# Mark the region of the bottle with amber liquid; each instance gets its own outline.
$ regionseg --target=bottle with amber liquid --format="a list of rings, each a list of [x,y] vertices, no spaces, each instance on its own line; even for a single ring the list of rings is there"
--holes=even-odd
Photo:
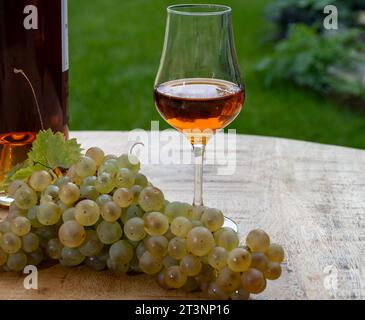
[[[63,132],[67,138],[68,132],[68,43],[67,0],[0,0],[0,185],[4,180],[7,172],[16,164],[25,160],[38,131],[50,128],[55,132]],[[5,205],[9,203],[9,199],[4,195],[0,195],[0,205]]]

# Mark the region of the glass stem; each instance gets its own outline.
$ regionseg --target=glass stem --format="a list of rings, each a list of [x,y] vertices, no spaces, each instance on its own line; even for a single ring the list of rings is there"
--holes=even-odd
[[[193,205],[196,206],[202,206],[203,204],[203,166],[205,149],[205,145],[203,144],[194,144],[193,146],[194,160],[194,196]]]

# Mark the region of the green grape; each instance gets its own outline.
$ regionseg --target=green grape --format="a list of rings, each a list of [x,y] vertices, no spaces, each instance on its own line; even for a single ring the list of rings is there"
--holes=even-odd
[[[112,196],[111,196],[107,194],[102,194],[96,199],[96,203],[100,206],[98,207],[102,207],[104,203],[111,201],[113,201],[113,200]]]
[[[192,220],[191,222],[192,224],[192,228],[203,226],[203,225],[200,220]]]
[[[106,173],[110,174],[112,176],[119,170],[116,159],[108,159],[102,163],[98,169],[98,175],[99,175],[105,172]]]
[[[239,288],[230,294],[231,301],[232,300],[248,300],[250,296],[250,293],[244,289],[243,288]]]
[[[2,250],[6,253],[11,254],[18,252],[21,248],[22,244],[21,240],[18,236],[11,232],[7,232],[0,237],[0,246]]]
[[[139,266],[142,271],[147,274],[152,275],[157,273],[162,269],[163,265],[161,260],[150,254],[150,252],[146,251],[142,254],[142,255],[139,260]]]
[[[180,262],[180,270],[189,276],[197,276],[200,272],[202,268],[202,264],[199,258],[196,257],[192,255],[187,255],[183,257]]]
[[[228,253],[227,250],[222,247],[214,247],[208,256],[208,261],[209,265],[218,270],[220,270],[226,266],[227,264]]]
[[[270,239],[266,232],[262,231],[264,230],[257,229],[255,230],[249,231],[251,232],[247,235],[246,242],[247,246],[254,252],[263,252],[263,253],[269,249],[270,245]]]
[[[33,172],[28,182],[31,188],[36,191],[41,192],[45,190],[52,182],[52,177],[48,172],[44,170],[39,170],[41,171],[37,171]]]
[[[60,219],[61,217],[61,211],[59,207],[54,203],[50,202],[50,203],[41,204],[38,208],[37,213],[37,218],[39,222],[43,225],[47,226],[56,224]]]
[[[124,188],[119,188],[114,192],[113,197],[114,202],[120,207],[123,208],[125,208],[129,206],[133,203],[133,198],[134,200],[133,194],[131,191],[131,190]]]
[[[7,261],[7,266],[11,271],[15,271],[17,272],[22,271],[25,267],[27,263],[27,256],[22,252],[19,252],[15,253],[9,254]]]
[[[143,190],[143,189],[144,188],[139,185],[133,185],[131,188],[131,192],[133,193],[133,197],[134,197],[133,203],[138,204],[138,200],[140,192]]]
[[[227,260],[227,264],[230,269],[235,272],[243,272],[249,269],[250,268],[251,260],[251,256],[250,252],[243,248],[236,248],[229,252]]]
[[[140,192],[138,200],[138,203],[140,206],[145,212],[160,211],[164,208],[165,200],[162,191],[157,188],[153,187],[146,187]]]
[[[110,258],[114,261],[120,263],[129,263],[132,259],[134,255],[133,247],[126,241],[124,240],[119,240],[112,245],[110,246],[109,253]]]
[[[117,241],[122,237],[123,233],[122,229],[119,223],[117,222],[112,222],[102,221],[97,227],[97,233],[99,238],[102,243],[107,244],[111,244]]]
[[[6,252],[4,252],[0,247],[0,267],[4,265],[7,261],[8,256]]]
[[[154,256],[162,260],[163,258],[166,254],[168,250],[169,241],[164,237],[162,236],[148,236],[144,241],[144,245],[146,250]]]
[[[267,266],[267,267],[263,273],[264,273],[265,278],[270,280],[274,280],[278,279],[281,275],[282,271],[280,263],[270,261]]]
[[[108,173],[107,172],[103,172],[99,174],[96,182],[95,185],[96,190],[101,193],[106,194],[112,192],[115,187],[112,176]]]
[[[9,184],[7,192],[10,197],[14,198],[17,191],[18,190],[23,187],[28,187],[27,183],[21,180],[17,180],[13,181]]]
[[[168,248],[168,254],[173,258],[177,260],[179,260],[181,259],[188,254],[187,252],[186,239],[179,237],[175,237],[169,241]]]
[[[229,293],[233,291],[238,289],[241,285],[241,282],[240,273],[236,272],[234,272],[227,267],[224,267],[219,273],[216,282],[223,291]]]
[[[85,239],[79,248],[78,248],[82,255],[87,256],[87,257],[94,256],[101,252],[102,248],[103,249],[104,245],[99,239],[97,234],[96,231],[92,230],[86,230],[86,235]]]
[[[5,220],[1,222],[0,223],[0,233],[3,233],[4,234],[11,231],[11,222],[6,220]]]
[[[71,179],[67,176],[62,176],[58,177],[54,183],[54,185],[60,188],[62,185],[67,183],[71,182]]]
[[[228,293],[224,292],[216,282],[211,282],[213,283],[210,283],[207,289],[207,294],[210,299],[217,300],[228,300],[229,298],[229,297]]]
[[[104,203],[101,207],[101,215],[105,221],[109,222],[113,222],[119,219],[121,215],[122,210],[121,209],[115,202],[111,201]]]
[[[13,219],[8,218],[11,214],[15,214],[15,216],[26,216],[28,211],[27,209],[21,209],[17,207],[14,201],[10,204],[8,212],[8,216],[6,217],[8,221],[11,221]]]
[[[141,242],[137,245],[135,253],[138,259],[140,259],[143,254],[146,250],[145,245],[144,247],[144,242]]]
[[[57,201],[59,198],[58,193],[59,195],[59,187],[55,185],[50,185],[43,191],[43,195],[52,197],[51,198],[51,201]]]
[[[198,290],[199,286],[199,284],[197,280],[193,277],[188,277],[187,280],[184,285],[184,286],[180,288],[185,292],[193,292]]]
[[[180,288],[184,286],[187,280],[187,275],[181,271],[179,266],[172,266],[168,268],[167,268],[164,273],[164,280],[167,286],[175,289]]]
[[[264,254],[260,252],[254,252],[252,253],[251,254],[251,263],[250,267],[253,268],[257,269],[262,272],[263,272],[267,269],[269,261],[265,254]]]
[[[266,249],[265,254],[270,261],[280,263],[284,260],[284,252],[283,247],[277,244],[271,244],[267,250]]]
[[[224,248],[228,251],[230,251],[233,249],[238,247],[239,243],[239,239],[237,233],[232,229],[228,227],[224,228],[220,229],[222,230],[217,231],[216,240],[217,245]]]
[[[164,269],[162,270],[158,273],[158,274],[156,278],[158,285],[162,288],[166,290],[170,289],[165,282],[164,278],[165,274],[164,275],[165,271]]]
[[[193,206],[190,214],[191,218],[191,220],[196,220],[200,222],[200,220],[201,216],[206,208],[205,206]]]
[[[37,235],[33,233],[28,233],[22,237],[22,250],[28,253],[35,251],[39,246],[39,239]]]
[[[80,265],[84,260],[85,258],[77,248],[72,248],[64,247],[62,250],[61,258],[60,263],[65,266],[69,266],[68,267]]]
[[[35,191],[34,192],[31,188],[23,186],[15,192],[14,199],[15,204],[18,208],[23,209],[29,209],[37,204],[38,197]]]
[[[129,207],[122,210],[121,219],[124,225],[129,219],[136,217],[143,217],[143,212],[139,206],[134,204],[133,204],[129,206]]]
[[[139,171],[140,167],[140,163],[139,159],[135,156],[131,154],[122,154],[121,156],[117,158],[117,163],[119,168],[126,168],[131,170],[132,172],[136,173]]]
[[[11,230],[15,235],[19,236],[23,236],[29,233],[31,229],[31,224],[29,220],[25,217],[21,216],[19,216],[15,218],[14,219],[11,223]]]
[[[81,183],[81,177],[77,175],[76,170],[76,166],[74,165],[72,165],[68,170],[66,174],[66,175],[70,180],[70,182],[75,184],[80,185]]]
[[[97,256],[92,256],[94,257],[87,257],[85,261],[85,264],[90,268],[96,271],[101,271],[105,269],[106,267],[106,262],[98,258]]]
[[[135,255],[132,260],[131,260],[129,264],[130,266],[130,271],[132,271],[136,273],[142,273],[142,271],[139,266],[139,261],[137,257]]]
[[[100,194],[97,190],[96,187],[92,186],[81,186],[80,191],[81,198],[84,198],[95,201]]]
[[[58,233],[59,239],[64,246],[71,248],[75,248],[81,245],[86,237],[86,233],[84,227],[78,223],[79,222],[73,220],[69,220],[62,224],[60,228]]]
[[[95,161],[91,158],[86,156],[82,157],[81,157],[75,165],[75,171],[78,176],[82,178],[84,178],[88,176],[92,176],[96,173],[96,169],[97,169]]]
[[[60,240],[56,238],[52,239],[50,239],[47,243],[46,252],[49,258],[57,260],[61,259],[63,246]]]
[[[67,205],[63,203],[63,202],[59,200],[60,201],[56,201],[58,202],[56,203],[60,209],[62,215],[66,210],[67,210],[73,207],[71,206],[73,205]]]
[[[193,208],[194,207],[189,204],[181,202],[171,202],[167,204],[165,210],[165,214],[170,222],[171,222],[175,219],[174,218],[182,216],[187,218],[191,218],[192,216]]]
[[[108,154],[104,156],[103,162],[105,162],[109,160],[117,160],[118,157],[116,155],[112,154]]]
[[[51,196],[50,195],[46,195],[42,194],[40,197],[39,203],[41,204],[45,204],[51,202],[53,202],[53,200]]]
[[[105,246],[104,247],[100,253],[96,255],[97,258],[102,261],[106,262],[108,260],[109,256],[109,248],[111,247]]]
[[[100,209],[98,205],[93,201],[88,199],[80,201],[76,206],[75,215],[75,217],[76,221],[80,223],[81,225],[86,226],[91,226],[95,224],[99,219],[100,215]]]
[[[142,187],[143,188],[147,187],[148,183],[148,179],[147,178],[144,174],[140,173],[137,173],[135,176],[135,185],[138,185]]]
[[[107,261],[107,265],[108,269],[112,271],[116,274],[118,275],[126,273],[129,269],[130,265],[129,262],[125,262],[116,261],[112,259],[108,259]]]
[[[28,265],[32,265],[36,266],[40,264],[43,260],[44,257],[43,252],[40,248],[39,248],[32,252],[27,254],[27,263]]]
[[[150,235],[162,235],[166,233],[169,227],[169,223],[168,220],[165,215],[159,212],[150,212],[144,215],[144,225],[146,232]]]
[[[253,268],[251,268],[246,271],[242,273],[241,278],[242,287],[247,291],[251,293],[257,294],[261,292],[265,289],[266,285],[266,282],[264,276],[261,271],[258,270]]]
[[[126,168],[122,168],[117,171],[113,178],[114,184],[115,184],[117,188],[128,188],[128,189],[132,187],[134,183],[135,179],[134,178],[134,173],[130,170]]]
[[[187,234],[192,228],[192,224],[190,220],[183,216],[181,216],[174,218],[174,219],[171,223],[170,229],[171,227],[171,232],[175,235],[179,237],[185,237]]]
[[[94,160],[95,164],[98,166],[100,166],[104,160],[104,154],[103,150],[97,147],[92,147],[88,149],[85,154],[86,156]]]
[[[169,256],[165,256],[162,261],[165,268],[167,268],[174,265],[179,265],[179,261]]]
[[[88,176],[84,178],[83,178],[80,185],[81,187],[88,186],[95,186],[97,181],[97,177],[95,176]]]
[[[224,216],[222,212],[220,210],[211,208],[205,208],[204,212],[202,214],[200,219],[203,225],[212,232],[214,232],[218,230],[223,226],[224,220]]]
[[[63,212],[62,217],[63,222],[69,221],[70,220],[75,220],[75,211],[76,211],[75,207],[71,207],[73,208],[70,208]]]
[[[197,256],[204,256],[208,254],[213,248],[215,244],[214,239],[212,234],[207,228],[203,227],[196,227],[192,229],[191,229],[187,235],[187,240],[186,242],[188,251],[192,253]]]
[[[59,197],[61,201],[67,205],[71,205],[77,201],[79,199],[80,195],[80,191],[76,184],[70,182],[63,184],[60,188]]]
[[[130,219],[125,223],[124,228],[124,233],[127,238],[133,241],[139,241],[145,238],[146,234],[145,230],[144,229],[144,220],[138,217],[135,217]]]
[[[49,240],[53,238],[56,238],[59,230],[57,225],[53,225],[51,226],[43,226],[37,229],[35,232],[40,238],[43,238]]]

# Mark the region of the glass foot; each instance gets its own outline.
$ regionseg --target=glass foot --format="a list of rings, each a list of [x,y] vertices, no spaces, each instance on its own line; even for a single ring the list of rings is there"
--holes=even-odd
[[[238,232],[238,228],[237,224],[231,219],[226,217],[225,216],[224,221],[223,227],[228,227],[232,229],[237,232]]]
[[[11,203],[14,199],[7,196],[5,195],[7,194],[1,193],[0,194],[0,208],[1,206],[4,207],[9,207]]]

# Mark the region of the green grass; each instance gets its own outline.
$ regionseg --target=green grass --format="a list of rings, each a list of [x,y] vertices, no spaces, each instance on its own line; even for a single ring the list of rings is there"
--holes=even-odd
[[[70,10],[70,57],[71,61],[70,82],[70,95],[71,130],[129,130],[135,128],[150,129],[150,120],[159,120],[162,128],[168,127],[155,110],[152,99],[152,91],[162,49],[166,15],[165,7],[178,1],[150,0],[135,0],[131,1],[111,0],[78,0],[69,2]],[[268,0],[245,1],[241,0],[221,1],[211,1],[211,3],[223,3],[232,7],[236,44],[240,65],[247,87],[247,98],[244,110],[231,126],[241,133],[283,137],[355,147],[365,148],[365,114],[337,104],[329,99],[321,97],[307,90],[295,87],[287,83],[279,83],[269,88],[264,86],[262,76],[255,71],[255,64],[273,48],[270,44],[263,44],[261,40],[267,27],[267,23],[264,18],[264,10]],[[203,2],[188,0],[192,3]]]

